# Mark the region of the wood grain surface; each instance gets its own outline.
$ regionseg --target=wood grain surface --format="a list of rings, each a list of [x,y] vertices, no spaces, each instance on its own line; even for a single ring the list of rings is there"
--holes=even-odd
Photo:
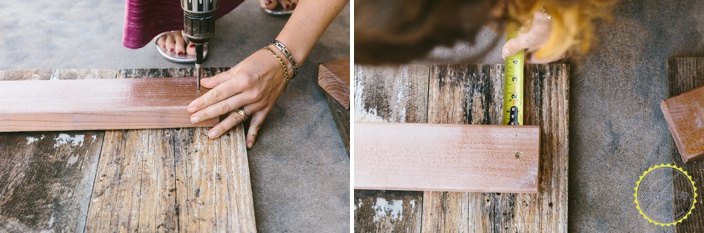
[[[334,120],[349,156],[350,146],[350,120],[349,101],[350,97],[349,88],[350,84],[349,79],[350,72],[349,59],[342,59],[324,63],[319,65],[318,82],[319,86],[323,89]]]
[[[103,147],[87,219],[87,232],[102,232],[114,229],[127,232],[141,231],[208,232],[256,232],[249,174],[244,144],[244,134],[241,126],[216,140],[211,140],[207,138],[205,129],[136,130],[130,131],[108,131],[104,139],[113,142]]]
[[[425,123],[427,120],[428,66],[411,65],[398,67],[372,67],[356,66],[354,79],[355,85],[355,122],[394,122]],[[421,232],[421,227],[423,192],[366,190],[354,190],[354,232]]]
[[[539,138],[539,128],[534,126],[521,126],[441,124],[379,123],[360,123],[355,124],[355,135],[359,135],[355,142],[355,160],[354,189],[363,189],[417,191],[492,192],[538,192]]]
[[[689,57],[687,58],[673,58],[668,61],[668,83],[670,96],[676,96],[704,85],[704,80],[701,75],[704,74],[704,57]],[[687,179],[674,179],[674,191],[673,189],[674,205],[673,210],[675,218],[680,217],[691,205],[691,198],[692,194],[691,185]],[[701,190],[701,185],[704,181],[704,160],[696,160],[685,163],[682,156],[678,150],[673,150],[672,157],[676,164],[686,170],[692,177],[697,187]],[[680,224],[674,225],[675,232],[700,232],[704,227],[704,209],[697,206],[693,211],[691,216]],[[702,196],[700,192],[698,203],[702,203]],[[661,132],[664,134],[668,132]],[[673,139],[673,145],[675,144]]]
[[[200,94],[195,89],[195,78],[166,78],[164,79],[111,79],[6,81],[0,82],[0,132],[82,130],[127,129],[194,127],[212,126],[217,123],[217,119],[211,119],[194,125],[190,123],[190,116],[185,107]]]
[[[255,219],[243,128],[239,125],[219,139],[211,140],[206,138],[207,129],[161,129],[139,130],[51,132],[21,132],[0,134],[0,228],[0,232],[101,232],[106,231],[181,232],[185,231],[210,232],[232,231],[241,232],[256,232]],[[117,71],[81,70],[27,71],[0,71],[0,80],[47,79],[109,79],[175,77],[187,77],[192,75],[191,69],[129,69]],[[227,68],[208,68],[205,75],[212,75]]]
[[[318,82],[319,86],[329,95],[341,104],[345,109],[349,109],[349,103],[350,95],[349,91],[350,81],[350,66],[349,68],[350,60],[348,59],[342,59],[328,62],[319,65]]]
[[[527,65],[525,85],[525,124],[539,126],[541,135],[540,194],[434,192],[423,192],[421,229],[415,229],[411,232],[567,232],[567,221],[568,135],[568,107],[569,67],[563,64],[552,64],[548,65]],[[356,67],[355,74],[365,74],[369,70],[375,71],[367,77],[355,77],[355,84],[376,77],[374,84],[364,83],[360,84],[373,93],[358,94],[359,87],[355,87],[355,106],[377,106],[365,110],[368,115],[365,119],[377,119],[373,113],[400,112],[399,108],[416,106],[400,103],[387,111],[382,104],[368,104],[380,102],[373,99],[392,99],[396,97],[414,96],[424,101],[417,103],[428,112],[413,115],[426,117],[424,122],[454,124],[500,124],[501,116],[503,65],[437,65],[435,66],[418,66],[399,68],[378,68]],[[405,85],[414,86],[409,80],[427,85],[428,92],[422,98],[423,90],[397,88]],[[356,222],[374,222],[372,215],[367,219],[354,218]],[[366,227],[364,232],[374,232],[374,227]],[[406,72],[410,70],[421,70],[424,72]],[[385,79],[377,79],[385,74]],[[402,75],[411,74],[411,78]],[[383,72],[378,69],[389,69]],[[411,93],[422,93],[417,96]]]
[[[698,159],[704,156],[704,86],[698,88],[665,100],[661,104],[661,109],[665,118],[671,133],[682,159],[685,163],[695,159]]]

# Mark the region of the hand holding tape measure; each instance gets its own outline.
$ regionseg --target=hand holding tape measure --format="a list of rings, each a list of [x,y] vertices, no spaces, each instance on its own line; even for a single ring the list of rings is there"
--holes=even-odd
[[[522,30],[521,26],[516,22],[507,23],[507,41],[502,50],[502,56],[505,60],[505,68],[503,110],[504,112],[503,125],[523,125],[523,105],[524,101],[523,97],[524,83],[524,64],[526,60],[526,52],[532,52],[537,50],[547,42],[552,29],[551,16],[543,11],[538,11],[534,15],[531,25],[526,30]],[[548,63],[564,58],[564,53],[558,53],[557,56],[540,58],[531,55],[528,60],[533,63]]]
[[[503,125],[523,125],[523,107],[524,73],[525,50],[519,50],[518,52],[506,58],[504,69],[504,86],[503,109],[504,113],[503,118]],[[519,30],[519,26],[515,24],[507,24],[507,40],[514,38],[518,35]]]

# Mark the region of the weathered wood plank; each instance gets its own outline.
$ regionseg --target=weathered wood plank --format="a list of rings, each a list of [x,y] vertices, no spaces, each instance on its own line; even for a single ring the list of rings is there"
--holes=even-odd
[[[355,142],[355,189],[397,190],[408,191],[502,192],[538,192],[539,145],[540,141],[538,126],[471,125],[449,124],[377,123],[359,123],[355,127],[356,134],[360,135]]]
[[[82,231],[85,224],[85,213],[88,208],[88,202],[102,142],[102,132],[74,132],[70,133],[13,133],[0,135],[0,232],[37,232],[41,231],[72,232]]]
[[[386,67],[356,66],[355,71],[355,89],[354,93],[355,97],[355,121],[366,122],[398,122],[421,123],[427,122],[427,111],[428,87],[429,66],[411,65],[410,66]]]
[[[76,131],[69,132],[0,133],[0,232],[38,232],[42,231],[65,232],[82,232],[85,226],[92,186],[97,168],[99,155],[103,141],[103,132],[93,132]],[[108,70],[27,70],[25,71],[0,71],[0,80],[92,79],[114,78],[117,72]]]
[[[569,66],[565,64],[550,64],[548,65],[532,65],[526,66],[525,95],[525,120],[526,124],[541,126],[541,157],[540,194],[536,196],[528,194],[517,194],[514,207],[515,225],[518,232],[568,232],[568,181],[569,149]]]
[[[251,186],[242,126],[239,126],[214,141],[206,138],[207,130],[202,128],[192,129],[137,130],[127,131],[106,131],[106,141],[101,158],[88,217],[87,231],[103,231],[109,229],[118,229],[126,231],[175,231],[218,232],[223,231],[256,232]],[[191,72],[186,69],[121,70],[118,78],[188,76]],[[207,70],[208,76],[226,69],[219,68]]]
[[[319,65],[318,84],[323,90],[335,122],[341,137],[349,156],[350,142],[350,120],[349,101],[350,97],[349,88],[350,83],[349,76],[350,74],[349,59],[342,59],[324,63]]]
[[[175,208],[175,195],[172,181],[174,176],[173,153],[172,146],[164,142],[169,140],[168,135],[160,130],[142,130],[138,131],[112,131],[106,133],[104,146],[100,158],[100,164],[92,195],[86,230],[90,232],[101,232],[114,230],[127,231],[141,230],[146,231],[167,230],[176,230],[175,221],[171,221],[172,217],[177,215]],[[169,197],[174,200],[161,200]]]
[[[195,79],[189,78],[171,78],[167,79],[100,79],[49,81],[10,81],[0,82],[0,132],[34,131],[87,130],[120,129],[169,128],[180,127],[211,126],[217,123],[217,119],[213,119],[193,125],[189,119],[190,114],[186,110],[186,106],[200,94],[195,89]]]
[[[354,231],[357,232],[420,232],[421,228],[422,202],[422,192],[377,191],[367,190],[355,190],[354,221]]]
[[[507,232],[565,232],[567,228],[567,168],[568,76],[569,71],[566,65],[528,65],[526,69],[525,104],[526,125],[537,125],[541,127],[541,159],[540,194],[513,194],[425,192],[423,205],[423,232]],[[428,118],[429,123],[500,124],[501,115],[503,69],[503,65],[439,65],[432,67],[429,89]]]
[[[244,138],[244,132],[241,125],[228,134],[217,140],[209,140],[206,135],[207,131],[203,129],[196,129],[193,133],[189,130],[182,130],[179,134],[175,153],[182,155],[176,158],[176,182],[177,198],[179,209],[179,230],[190,232],[218,232],[230,230],[237,232],[256,232],[255,225],[252,195]]]
[[[704,72],[704,57],[690,57],[688,58],[673,58],[668,61],[668,76],[669,96],[675,96],[684,93],[690,90],[704,85],[704,79],[701,77]],[[674,197],[674,218],[678,218],[690,207],[692,202],[691,198],[692,194],[691,185],[687,179],[673,179],[674,185],[673,195]],[[682,160],[679,150],[673,150],[672,157],[678,166],[683,167],[692,177],[698,188],[704,181],[704,160],[697,160],[686,163]],[[695,208],[689,218],[681,223],[675,226],[675,232],[700,232],[704,227],[704,218],[694,216],[704,216],[704,209],[700,208]],[[698,203],[702,203],[701,195],[699,195]]]
[[[410,65],[412,66],[383,67],[355,66],[355,87],[355,122],[394,122],[425,123],[427,119],[427,103],[429,70],[427,66]],[[421,232],[421,223],[423,196],[423,192],[391,191],[373,191],[355,190],[354,228],[356,232]]]

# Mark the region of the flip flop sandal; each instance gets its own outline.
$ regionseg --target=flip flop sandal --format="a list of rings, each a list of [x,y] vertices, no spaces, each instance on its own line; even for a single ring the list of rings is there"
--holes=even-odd
[[[277,4],[276,8],[272,10],[266,9],[267,8],[262,8],[265,12],[271,15],[277,16],[288,15],[292,14],[293,13],[293,9],[289,10],[284,10],[282,5],[281,4]]]
[[[171,32],[169,31],[158,34],[155,38],[157,38],[155,41],[155,46],[162,57],[172,62],[177,63],[187,64],[191,64],[195,63],[196,59],[196,55],[181,55],[173,54],[161,47],[157,44],[158,39]],[[203,60],[207,59],[208,55],[208,44],[206,43],[203,47]],[[188,44],[187,39],[184,43]],[[184,40],[187,37],[183,36]],[[180,32],[183,33],[183,31]]]

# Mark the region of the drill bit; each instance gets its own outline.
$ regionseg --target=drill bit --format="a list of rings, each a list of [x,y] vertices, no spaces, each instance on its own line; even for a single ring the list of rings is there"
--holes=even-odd
[[[195,71],[195,75],[197,79],[197,89],[198,93],[200,93],[200,89],[201,71],[201,65],[203,61],[203,44],[196,44],[195,49],[196,47],[196,54]]]
[[[201,71],[201,65],[197,63],[195,65],[195,75],[197,79],[197,89],[198,93],[200,93],[200,89]]]

